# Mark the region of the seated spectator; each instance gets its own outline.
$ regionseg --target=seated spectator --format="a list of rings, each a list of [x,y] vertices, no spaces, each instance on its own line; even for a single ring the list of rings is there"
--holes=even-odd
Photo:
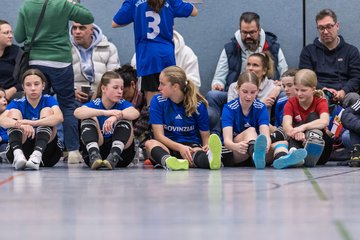
[[[189,80],[193,81],[196,87],[200,88],[201,87],[201,83],[199,70],[198,59],[197,57],[191,48],[186,45],[184,39],[181,34],[174,30],[173,33],[173,39],[175,47],[175,54],[176,66],[178,66],[184,70]],[[131,63],[132,66],[136,68],[136,53],[135,53],[132,58]]]
[[[263,30],[260,25],[260,16],[253,12],[244,12],[240,18],[240,29],[236,31],[234,36],[229,43],[225,44],[224,48],[220,56],[211,86],[212,91],[209,91],[206,97],[209,103],[209,108],[210,128],[212,133],[220,134],[221,130],[221,124],[220,120],[222,109],[227,100],[227,92],[231,83],[236,82],[240,74],[246,70],[246,62],[250,54],[266,51],[270,52],[273,58],[273,69],[275,69],[275,75],[271,77],[277,80],[281,74],[287,70],[288,66],[284,55],[277,40],[277,38],[274,34]]]
[[[351,142],[353,146],[351,156],[349,163],[350,168],[351,167],[360,167],[360,99],[359,99],[350,107],[346,108],[341,117],[342,124],[350,131],[350,136]]]
[[[83,158],[85,162],[91,169],[96,170],[102,167],[112,170],[118,167],[127,167],[132,161],[135,155],[133,131],[131,121],[139,117],[139,113],[130,102],[122,99],[124,85],[123,80],[118,73],[111,71],[104,73],[98,86],[95,97],[93,100],[76,109],[74,115],[81,120],[81,137],[83,144],[81,145]]]
[[[16,62],[19,51],[23,51],[17,46],[12,44],[13,36],[13,32],[11,27],[9,23],[4,20],[0,20],[0,87],[4,89],[7,97],[7,99],[12,99],[16,97],[21,97],[22,93],[21,83],[18,77],[14,72]],[[18,92],[18,94],[14,94]]]
[[[287,142],[283,141],[272,143],[270,138],[269,123],[269,116],[265,104],[256,99],[259,90],[260,82],[256,74],[252,72],[246,72],[241,74],[238,80],[236,89],[239,97],[225,104],[222,114],[222,120],[224,144],[226,148],[223,152],[223,159],[224,166],[254,166],[258,169],[265,169],[266,163],[270,165],[274,162],[274,167],[279,168],[284,168],[299,164],[303,160],[306,155],[306,151],[299,149],[288,154]]]
[[[307,69],[303,69],[296,72],[295,79],[296,97],[290,98],[285,105],[284,109],[283,126],[286,134],[289,138],[289,148],[295,147],[296,149],[305,147],[308,155],[305,159],[305,167],[313,167],[317,165],[325,164],[329,159],[332,149],[332,139],[327,134],[325,130],[329,124],[329,120],[328,105],[326,99],[322,97],[322,92],[316,89],[317,80],[315,72]]]
[[[360,56],[359,51],[356,47],[345,42],[344,38],[340,35],[338,35],[339,27],[339,23],[336,15],[334,11],[330,9],[322,9],[316,16],[316,21],[319,37],[315,39],[313,43],[306,46],[303,49],[300,56],[299,68],[302,69],[304,68],[313,70],[316,74],[318,80],[317,89],[328,90],[333,94],[333,102],[340,102],[344,108],[353,104],[360,97],[358,93],[360,84]]]
[[[1,126],[8,129],[8,139],[10,147],[6,154],[7,158],[13,165],[16,170],[21,170],[27,168],[38,170],[40,166],[51,167],[57,163],[62,155],[62,152],[57,143],[56,126],[63,121],[63,116],[56,99],[51,96],[42,94],[46,83],[46,79],[43,73],[36,69],[29,69],[23,74],[22,81],[22,85],[25,95],[22,99],[15,99],[9,103],[5,112],[0,117]]]
[[[101,29],[95,24],[91,24],[83,25],[73,21],[70,31],[70,38],[72,45],[72,53],[75,87],[75,96],[78,101],[82,103],[88,102],[91,96],[81,90],[81,85],[86,85],[91,86],[90,93],[94,93],[99,82],[103,74],[107,71],[113,70],[120,67],[117,48],[114,44],[108,41],[107,37],[103,34]]]

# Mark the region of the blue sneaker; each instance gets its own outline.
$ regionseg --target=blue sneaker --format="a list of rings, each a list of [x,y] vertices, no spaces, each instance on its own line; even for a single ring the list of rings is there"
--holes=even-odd
[[[254,148],[254,152],[253,159],[256,169],[264,169],[266,165],[266,154],[267,140],[266,136],[261,134],[256,138]]]
[[[273,162],[273,167],[276,169],[282,169],[294,166],[296,166],[302,163],[307,155],[307,151],[304,149],[297,149],[293,151],[288,153],[288,154],[277,159]]]
[[[307,152],[307,157],[303,160],[305,160],[304,166],[307,167],[315,167],[322,154],[324,147],[324,140],[320,139],[310,139],[312,140],[308,140],[304,148],[305,148]]]
[[[215,134],[211,134],[209,138],[208,143],[209,149],[207,153],[209,161],[210,169],[212,170],[216,170],[220,169],[221,165],[221,159],[222,143],[219,137]]]

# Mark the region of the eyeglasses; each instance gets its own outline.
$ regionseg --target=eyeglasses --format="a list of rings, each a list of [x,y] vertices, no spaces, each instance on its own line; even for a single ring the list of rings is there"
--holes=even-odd
[[[325,30],[329,31],[333,29],[332,28],[337,24],[335,23],[333,24],[328,24],[324,26],[317,26],[317,29],[321,32],[325,32]]]
[[[254,36],[258,31],[259,30],[248,31],[244,31],[242,30],[240,31],[242,35],[247,36],[247,35]]]
[[[13,31],[8,31],[4,32],[0,32],[1,34],[8,35],[13,35]]]

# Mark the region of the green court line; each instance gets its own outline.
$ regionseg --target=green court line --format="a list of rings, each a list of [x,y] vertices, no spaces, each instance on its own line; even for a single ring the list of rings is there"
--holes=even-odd
[[[352,239],[349,233],[342,222],[340,221],[335,221],[335,224],[343,240],[352,240]]]
[[[309,168],[303,168],[303,170],[305,174],[310,181],[312,185],[320,200],[325,201],[329,200],[328,199],[325,194],[320,187],[317,182],[312,175],[308,169]]]

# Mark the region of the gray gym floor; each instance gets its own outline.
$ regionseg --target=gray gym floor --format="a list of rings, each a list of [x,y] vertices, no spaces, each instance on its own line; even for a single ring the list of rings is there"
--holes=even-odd
[[[54,239],[177,239],[307,239],[360,239],[360,168],[338,167],[333,161],[323,167],[276,170],[269,168],[262,170],[256,170],[252,168],[224,168],[219,171],[196,169],[180,172],[175,172],[138,166],[110,171],[104,170],[92,171],[81,165],[69,167],[61,161],[53,168],[43,168],[39,171],[16,171],[8,164],[0,164],[0,239]]]

